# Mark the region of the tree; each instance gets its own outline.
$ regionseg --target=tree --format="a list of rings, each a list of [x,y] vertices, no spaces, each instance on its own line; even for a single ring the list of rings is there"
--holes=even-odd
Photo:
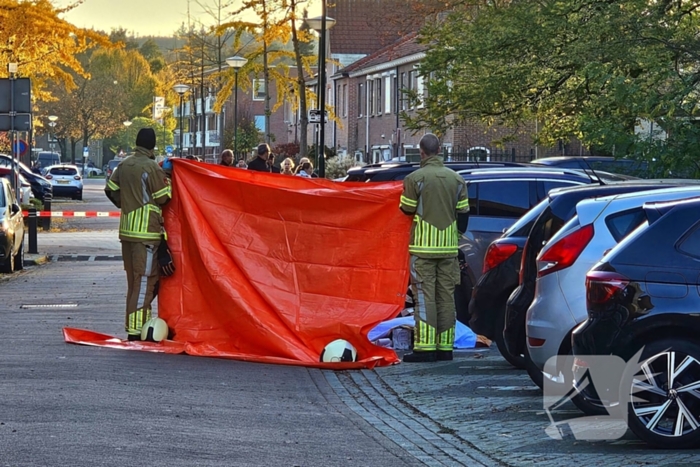
[[[76,87],[71,89],[57,84],[50,89],[59,100],[46,104],[46,111],[59,117],[55,131],[57,137],[69,139],[71,147],[71,161],[75,163],[75,145],[81,140],[85,146],[94,137],[108,137],[120,131],[126,119],[145,114],[152,103],[156,82],[145,59],[136,50],[101,49],[83,57],[83,67],[90,74],[86,77],[77,74],[73,77]]]
[[[58,82],[67,87],[74,86],[73,77],[85,73],[77,57],[83,52],[97,46],[108,46],[108,41],[106,37],[96,32],[79,28],[58,17],[73,7],[58,9],[48,0],[0,0],[0,62],[0,77],[8,77],[8,63],[18,63],[18,76],[32,77],[33,83],[33,94],[37,100],[46,100],[51,98],[50,94],[46,93],[45,88],[47,82]]]
[[[577,137],[585,144],[611,154],[655,159],[671,171],[700,162],[700,129],[695,123],[699,111],[696,87],[700,81],[698,22],[695,12],[700,5],[699,1],[651,3],[645,0],[624,0],[618,3],[605,0],[478,1],[468,4],[460,4],[442,21],[434,21],[422,30],[422,42],[432,44],[419,71],[427,79],[425,105],[416,117],[407,119],[410,128],[444,129],[470,119],[515,127],[536,120],[539,128],[535,142],[551,146],[559,140]],[[635,136],[634,128],[640,119],[651,121],[667,131],[667,140]]]
[[[153,128],[155,132],[157,141],[157,146],[160,150],[168,145],[173,144],[173,136],[172,132],[167,130],[164,126],[150,118],[142,117],[136,117],[131,120],[132,124],[128,127],[123,126],[117,134],[109,141],[111,150],[116,153],[120,148],[126,150],[134,148],[137,134],[142,128]]]

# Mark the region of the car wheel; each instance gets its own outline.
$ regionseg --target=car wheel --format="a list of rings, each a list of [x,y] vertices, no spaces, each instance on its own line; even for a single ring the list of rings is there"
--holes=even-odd
[[[700,406],[697,393],[700,388],[700,346],[688,338],[660,340],[645,346],[639,362],[629,361],[620,388],[620,401],[627,401],[627,420],[629,428],[642,440],[655,447],[670,449],[678,449],[696,447],[700,446]]]
[[[83,198],[83,193],[81,190],[76,196],[76,198],[74,199],[81,200],[82,202]]]
[[[24,248],[23,241],[18,251],[14,258],[14,269],[15,271],[19,271],[23,269],[24,265]]]
[[[497,347],[499,351],[506,361],[516,368],[521,369],[526,369],[526,361],[524,355],[516,355],[511,353],[505,343],[503,335],[505,315],[505,310],[503,309],[498,311],[500,313],[496,327],[496,333],[494,337]]]
[[[4,263],[0,264],[0,272],[5,273],[12,273],[14,270],[14,259],[15,259],[14,255],[10,254]]]

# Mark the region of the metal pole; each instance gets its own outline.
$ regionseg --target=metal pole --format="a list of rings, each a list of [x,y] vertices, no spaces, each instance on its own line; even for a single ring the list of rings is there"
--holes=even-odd
[[[238,69],[236,69],[235,72],[234,100],[234,161],[238,157],[237,150],[237,117],[238,95]]]
[[[180,94],[180,106],[179,125],[180,129],[179,134],[179,157],[182,158],[183,134],[183,94]]]
[[[29,216],[28,217],[28,232],[29,250],[28,250],[30,254],[38,254],[37,241],[38,236],[37,235],[38,226],[37,217],[37,211],[35,207],[32,207],[28,209]]]
[[[321,117],[319,143],[319,148],[317,153],[318,161],[318,173],[320,178],[325,178],[325,75],[326,77],[325,68],[326,34],[326,0],[322,0],[322,17],[320,37],[321,41],[319,55],[319,76],[320,110]]]

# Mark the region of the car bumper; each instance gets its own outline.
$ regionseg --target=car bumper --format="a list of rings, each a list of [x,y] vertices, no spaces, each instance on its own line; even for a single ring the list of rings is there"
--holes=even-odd
[[[538,279],[535,297],[527,312],[526,323],[527,347],[531,358],[538,368],[543,369],[548,359],[558,355],[563,341],[571,329],[575,327],[577,323],[574,319],[568,303],[560,289],[557,272]],[[531,346],[531,339],[544,340],[543,345]]]
[[[72,185],[53,185],[53,197],[60,196],[72,196],[80,193],[83,191],[83,187],[81,185],[80,187]]]

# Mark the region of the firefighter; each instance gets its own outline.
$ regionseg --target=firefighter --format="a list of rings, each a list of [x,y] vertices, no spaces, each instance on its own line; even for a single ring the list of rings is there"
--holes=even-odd
[[[420,141],[421,168],[406,177],[399,207],[404,213],[413,217],[409,246],[411,287],[414,299],[414,311],[415,323],[413,352],[404,356],[403,362],[430,362],[438,360],[451,360],[455,334],[456,314],[454,296],[455,286],[460,283],[460,272],[458,258],[458,239],[467,229],[469,204],[467,186],[463,178],[443,164],[442,158],[438,154],[440,147],[439,139],[433,134],[425,134]]]
[[[121,242],[124,267],[127,277],[126,318],[125,325],[128,341],[140,340],[141,330],[145,322],[151,318],[151,304],[157,292],[160,264],[158,253],[163,250],[161,240],[164,233],[161,207],[169,201],[172,195],[169,180],[162,168],[155,161],[153,150],[156,144],[156,136],[153,128],[143,128],[137,133],[135,153],[121,162],[108,181],[105,191],[109,199],[121,210],[119,236]]]

